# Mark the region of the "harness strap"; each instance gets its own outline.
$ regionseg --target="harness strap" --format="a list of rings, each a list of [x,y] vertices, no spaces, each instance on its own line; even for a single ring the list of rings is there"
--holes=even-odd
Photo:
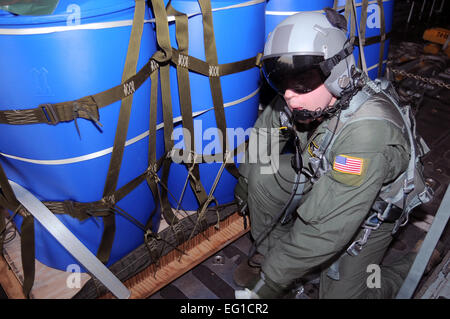
[[[133,99],[133,95],[129,95],[122,100],[117,127],[114,144],[103,194],[103,198],[110,197],[116,189],[123,155]],[[136,72],[136,68],[139,55],[140,46],[143,29],[145,13],[145,0],[136,0],[134,17],[123,75],[121,80],[124,81]],[[98,258],[104,263],[108,261],[114,239],[115,229],[115,216],[112,214],[103,218],[104,224],[104,230],[101,242],[97,254]]]

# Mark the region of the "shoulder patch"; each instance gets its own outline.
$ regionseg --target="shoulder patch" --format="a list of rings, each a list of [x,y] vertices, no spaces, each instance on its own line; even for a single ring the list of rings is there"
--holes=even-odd
[[[364,164],[364,159],[345,155],[337,155],[334,160],[333,165],[333,170],[343,173],[351,174],[356,175],[361,175],[363,170]]]

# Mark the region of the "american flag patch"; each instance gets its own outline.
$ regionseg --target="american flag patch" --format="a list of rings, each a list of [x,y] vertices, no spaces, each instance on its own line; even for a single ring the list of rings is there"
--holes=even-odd
[[[339,155],[335,157],[335,160],[333,164],[333,169],[340,172],[345,173],[359,175],[361,175],[363,166],[364,160],[361,158],[352,157],[344,155]]]

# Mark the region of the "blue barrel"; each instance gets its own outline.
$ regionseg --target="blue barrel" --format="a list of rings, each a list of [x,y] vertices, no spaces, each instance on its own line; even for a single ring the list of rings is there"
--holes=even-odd
[[[61,0],[51,16],[17,16],[0,10],[0,106],[3,110],[36,108],[39,104],[69,101],[106,90],[120,84],[125,63],[135,4],[133,0],[83,1]],[[88,120],[78,119],[81,139],[78,135],[74,122],[66,122],[55,125],[42,124],[24,125],[0,125],[0,161],[10,179],[25,187],[43,201],[57,201],[72,200],[80,202],[89,202],[101,200],[112,151],[121,101],[100,109],[101,130]],[[130,123],[127,138],[129,144],[125,149],[118,182],[118,189],[144,172],[148,165],[149,100],[151,82],[149,78],[134,94]],[[36,259],[51,267],[66,270],[68,265],[78,263],[37,221],[35,225]],[[117,214],[115,238],[108,265],[112,264],[143,243],[143,232],[133,223]],[[103,222],[101,218],[91,218],[82,222],[67,215],[56,216],[96,255],[103,233]],[[146,222],[155,205],[149,188],[145,181],[124,198],[117,205],[142,223]],[[145,23],[142,38],[137,70],[142,68],[156,50],[156,39],[151,23]],[[157,145],[158,157],[163,153],[162,132],[159,132]],[[158,229],[160,217],[158,213],[153,218],[154,232]],[[16,217],[16,222],[20,228],[21,218]],[[158,121],[162,122],[160,115]]]
[[[380,44],[379,42],[368,45],[364,47],[364,53],[368,70],[368,74],[371,79],[375,79],[378,74],[378,64],[383,62],[382,74],[384,73],[389,47],[389,40],[386,39],[383,56],[383,61],[379,61]],[[381,10],[377,3],[372,2],[368,4],[367,11],[367,17],[365,38],[380,36],[381,29],[380,28],[382,23],[380,13]],[[383,0],[383,5],[385,21],[385,33],[391,32],[393,19],[394,0]],[[356,0],[356,15],[358,28],[361,28],[360,25],[362,6],[361,8],[362,0]],[[359,58],[359,48],[355,46],[354,54],[356,62]],[[339,0],[338,5],[338,9],[342,9],[345,5],[346,0]],[[357,30],[354,35],[358,35]],[[349,20],[349,28],[350,26],[350,17]]]
[[[268,0],[266,7],[265,30],[265,37],[267,38],[268,34],[283,20],[287,17],[298,12],[305,11],[318,11],[322,10],[326,7],[333,7],[334,0],[317,0],[313,1],[307,0]]]
[[[228,0],[211,0],[213,21],[218,59],[219,64],[236,62],[254,57],[259,53],[263,52],[264,42],[264,35],[261,31],[264,25],[264,15],[265,1],[259,1],[250,3],[246,1]],[[255,67],[246,71],[220,77],[224,101],[230,151],[249,138],[249,132],[243,137],[246,130],[252,127],[257,117],[258,105],[258,94],[260,82],[260,69]],[[194,116],[195,153],[207,155],[222,153],[222,149],[214,113],[209,78],[203,75],[190,72],[190,82],[192,106]],[[175,198],[169,197],[171,203],[174,207],[178,206],[177,201],[182,198],[180,207],[186,210],[198,210],[198,203],[189,183],[183,196],[183,188],[188,172],[184,165],[174,163],[169,174],[168,186]],[[202,16],[198,14],[190,17],[188,25],[189,31],[189,55],[205,61],[205,54],[203,32]],[[213,194],[220,204],[228,203],[234,201],[234,187],[237,180],[225,169]],[[207,193],[209,193],[222,164],[221,161],[213,163],[204,163],[199,165],[201,181]],[[181,116],[177,79],[176,68],[171,67],[171,89],[173,108],[173,115],[176,119]],[[196,0],[175,0],[170,3],[178,11],[190,14],[202,12]],[[181,124],[177,123],[174,128],[175,147],[184,149],[184,139],[181,133]],[[172,46],[177,48],[175,24],[171,23],[169,27]],[[200,116],[197,112],[203,112]],[[238,162],[237,156],[234,162]]]

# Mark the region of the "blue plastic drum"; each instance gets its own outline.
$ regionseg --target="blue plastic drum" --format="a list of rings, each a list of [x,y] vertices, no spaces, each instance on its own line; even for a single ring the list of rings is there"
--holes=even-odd
[[[219,64],[235,62],[254,57],[264,49],[264,35],[263,31],[265,1],[252,2],[231,0],[211,0],[214,30]],[[224,102],[229,145],[230,151],[248,139],[250,130],[256,120],[258,108],[258,94],[260,82],[260,69],[255,67],[246,71],[220,77]],[[213,101],[208,77],[190,71],[190,80],[192,107],[194,116],[195,152],[199,154],[207,155],[223,153],[213,108]],[[183,190],[188,172],[184,165],[174,163],[169,174],[168,186],[175,198],[169,197],[172,205],[177,208],[180,199],[180,208],[187,210],[197,210],[199,206],[189,183],[184,194]],[[199,14],[189,17],[189,55],[205,61],[205,54],[203,32],[202,16]],[[237,180],[225,169],[213,194],[220,205],[234,201],[234,187]],[[223,161],[219,158],[220,162],[204,163],[199,165],[201,181],[207,193],[211,191],[215,179]],[[181,117],[176,68],[172,66],[171,73],[171,89],[174,119]],[[171,5],[177,10],[184,13],[201,13],[197,0],[174,0]],[[176,148],[185,149],[181,123],[176,124],[174,130],[174,140]],[[175,35],[175,23],[171,23],[169,27],[172,46],[178,48]],[[235,162],[239,161],[235,156]]]
[[[0,106],[2,110],[34,108],[43,103],[54,103],[73,100],[109,89],[121,83],[134,13],[135,2],[131,0],[74,1],[61,0],[51,16],[17,16],[0,10]],[[43,201],[57,201],[72,200],[80,202],[89,202],[101,200],[111,155],[121,102],[120,101],[100,109],[100,121],[104,126],[100,129],[89,120],[78,119],[81,139],[78,134],[74,122],[66,122],[55,125],[42,124],[24,125],[0,125],[0,161],[10,179],[25,187]],[[130,123],[118,184],[119,188],[144,172],[148,165],[148,141],[150,90],[151,82],[149,78],[134,94]],[[35,225],[36,247],[36,259],[51,267],[66,270],[67,266],[78,262],[36,221]],[[143,232],[133,223],[117,214],[115,238],[108,265],[112,264],[143,243]],[[56,216],[96,255],[103,234],[103,222],[101,218],[91,218],[82,222],[65,214]],[[124,198],[117,205],[145,225],[155,205],[150,190],[145,181]],[[144,25],[137,71],[145,65],[156,50],[156,40],[152,25],[148,22]],[[160,157],[163,152],[162,132],[158,132],[157,152]],[[154,232],[158,229],[160,217],[158,213],[153,217]],[[20,228],[21,218],[17,217],[16,222]]]
[[[364,51],[369,78],[373,79],[377,78],[378,73],[378,66],[380,62],[383,63],[382,72],[381,76],[385,70],[385,66],[389,48],[389,40],[386,40],[383,55],[383,61],[379,61],[380,44],[379,42],[365,46]],[[381,22],[380,8],[377,3],[368,3],[367,12],[367,17],[365,38],[367,39],[373,37],[380,36],[382,21]],[[385,21],[385,33],[389,33],[392,29],[394,0],[383,0],[383,5]],[[362,9],[361,6],[362,0],[356,0],[356,15],[358,28],[360,28],[361,14]],[[355,46],[354,54],[356,62],[359,58],[359,48]],[[338,8],[343,8],[345,5],[345,0],[340,0],[338,3]],[[357,31],[355,31],[355,35],[358,36]],[[350,26],[350,20],[349,22],[349,28]]]
[[[309,0],[268,0],[266,8],[265,35],[266,39],[270,32],[283,20],[289,16],[298,12],[307,11],[318,11],[322,10],[326,7],[333,7],[334,0],[317,0],[313,1]]]

